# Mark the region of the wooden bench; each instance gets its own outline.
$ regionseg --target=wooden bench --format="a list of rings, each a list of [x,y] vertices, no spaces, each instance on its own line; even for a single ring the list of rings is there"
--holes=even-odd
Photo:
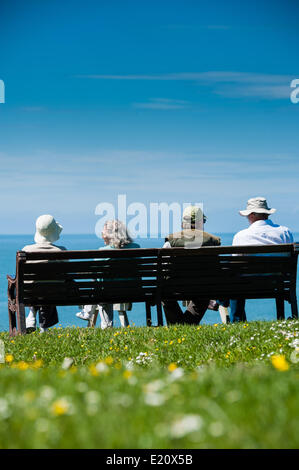
[[[211,299],[238,298],[252,299],[271,298],[276,299],[277,319],[284,319],[284,300],[291,304],[292,318],[298,318],[296,291],[296,280],[298,244],[286,244],[284,245],[229,247],[204,247],[196,249],[175,248],[114,250],[43,252],[28,252],[18,251],[16,257],[16,278],[8,276],[8,295],[9,329],[11,335],[26,333],[25,318],[25,307],[31,306],[48,305],[65,306],[103,303],[144,302],[146,306],[146,325],[152,326],[151,305],[157,305],[157,326],[163,325],[161,300],[182,300],[201,297]]]

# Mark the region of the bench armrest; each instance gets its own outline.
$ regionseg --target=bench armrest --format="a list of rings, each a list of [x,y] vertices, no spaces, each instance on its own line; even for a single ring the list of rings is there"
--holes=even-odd
[[[12,276],[8,275],[7,274],[8,286],[8,297],[10,300],[14,300],[15,298],[15,292],[16,278]]]
[[[8,285],[11,285],[16,283],[16,277],[10,276],[12,275],[7,275]]]

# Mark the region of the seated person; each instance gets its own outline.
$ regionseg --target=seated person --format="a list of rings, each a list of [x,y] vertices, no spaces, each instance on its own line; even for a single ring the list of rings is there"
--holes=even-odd
[[[293,235],[287,227],[281,226],[272,222],[272,221],[267,218],[277,210],[275,209],[270,209],[265,198],[263,197],[256,197],[248,200],[246,209],[239,212],[241,216],[247,217],[249,224],[248,228],[240,231],[233,237],[233,246],[252,245],[268,245],[289,243],[293,243]],[[230,318],[231,322],[246,321],[245,303],[245,299],[230,299]]]
[[[104,329],[113,326],[113,310],[118,311],[120,322],[122,327],[125,327],[129,325],[128,317],[126,312],[132,309],[132,303],[122,303],[120,304],[109,304],[89,305],[85,305],[81,311],[76,314],[77,317],[87,321],[91,320],[93,315],[98,311],[100,313],[101,321],[101,328]],[[140,248],[140,246],[132,240],[128,233],[127,229],[124,223],[118,220],[112,220],[106,222],[103,228],[102,235],[105,245],[105,247],[101,247],[100,250],[111,249],[123,249]]]
[[[198,248],[202,246],[220,246],[221,242],[220,238],[216,236],[204,231],[204,224],[207,219],[198,206],[189,206],[183,211],[182,226],[182,231],[168,235],[162,248],[179,247]],[[183,313],[177,301],[168,300],[162,302],[165,314],[167,324],[183,323],[192,324],[199,324],[205,313],[209,305],[210,299],[196,298],[189,302],[185,313]]]
[[[66,247],[54,245],[54,242],[58,240],[63,227],[58,223],[56,221],[52,215],[41,215],[36,221],[36,232],[34,238],[35,244],[24,246],[22,250],[27,252],[40,251],[48,252],[66,250]],[[39,319],[40,331],[44,332],[50,327],[58,323],[58,315],[56,306],[50,305],[40,307],[32,306],[26,319],[26,328],[31,331],[36,329],[36,318],[38,312],[39,314]],[[35,262],[43,262],[41,261],[32,261]]]

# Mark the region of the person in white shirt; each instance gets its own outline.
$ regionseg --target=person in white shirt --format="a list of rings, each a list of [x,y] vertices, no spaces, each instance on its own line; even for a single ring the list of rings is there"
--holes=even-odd
[[[247,217],[249,224],[250,224],[248,228],[240,231],[233,237],[233,246],[252,245],[267,245],[276,244],[293,243],[293,235],[287,227],[275,224],[270,220],[268,219],[269,215],[275,213],[276,209],[268,207],[267,200],[263,197],[256,197],[248,200],[246,209],[239,211],[241,216]],[[231,322],[246,321],[245,303],[245,299],[230,299],[230,318]]]

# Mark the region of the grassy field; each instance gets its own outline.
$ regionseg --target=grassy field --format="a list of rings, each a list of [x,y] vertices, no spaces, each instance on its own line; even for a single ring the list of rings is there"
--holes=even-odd
[[[31,449],[41,448],[162,449],[297,449],[299,445],[299,321],[282,321],[277,322],[255,322],[227,325],[222,324],[194,326],[113,329],[102,331],[97,328],[54,328],[44,334],[34,333],[21,337],[10,338],[7,333],[0,333],[0,339],[4,345],[4,363],[0,364],[0,449],[16,448]]]

